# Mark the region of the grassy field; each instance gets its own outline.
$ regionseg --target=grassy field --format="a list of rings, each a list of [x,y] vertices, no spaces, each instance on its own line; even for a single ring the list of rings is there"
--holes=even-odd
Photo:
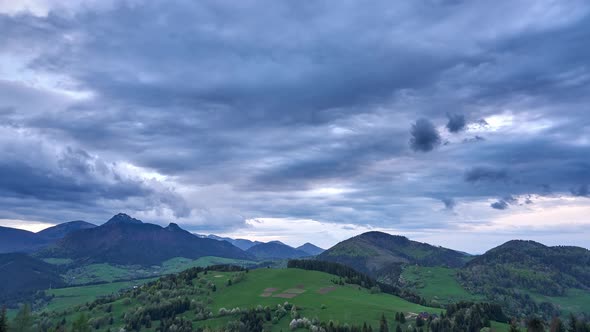
[[[73,261],[72,259],[64,258],[46,258],[42,260],[45,261],[47,263],[55,265],[66,265],[72,263]]]
[[[573,313],[590,313],[590,292],[579,289],[568,289],[566,293],[566,297],[553,297],[537,294],[530,294],[537,302],[549,302],[554,304],[558,306],[562,312],[566,314]]]
[[[113,265],[104,263],[102,264],[92,264],[79,267],[68,270],[63,276],[67,283],[71,285],[82,285],[90,283],[103,282],[112,282],[118,280],[128,280],[158,276],[172,273],[176,273],[192,267],[203,267],[218,264],[229,264],[243,266],[253,265],[255,262],[244,260],[239,260],[226,258],[207,256],[195,260],[179,257],[163,262],[161,266],[144,267],[135,265],[123,266]],[[68,264],[57,259],[51,258],[46,260],[48,260],[54,264]]]
[[[406,281],[413,285],[412,288],[429,302],[445,304],[465,300],[476,301],[483,300],[481,297],[468,293],[458,282],[455,277],[456,271],[455,269],[440,267],[431,267],[409,266],[403,270],[402,276]]]
[[[326,322],[331,320],[342,323],[359,324],[366,322],[378,329],[380,314],[385,314],[389,322],[390,331],[396,329],[395,312],[403,312],[407,315],[424,311],[439,314],[441,309],[421,306],[391,295],[382,293],[372,294],[366,289],[353,285],[338,285],[331,282],[337,277],[322,272],[293,269],[259,269],[249,271],[243,280],[228,287],[227,282],[234,274],[221,272],[210,272],[202,277],[215,284],[217,290],[208,295],[212,301],[208,306],[216,317],[203,321],[194,321],[194,327],[222,327],[230,320],[234,320],[238,316],[217,316],[221,308],[232,309],[237,307],[244,308],[254,308],[259,305],[275,307],[287,301],[297,306],[301,315],[310,319],[317,318]],[[55,296],[45,311],[61,311],[90,301],[97,297],[115,292],[123,288],[133,287],[148,280],[137,282],[123,282],[92,286],[74,287],[47,291]],[[122,318],[126,312],[133,311],[139,304],[133,299],[120,299],[112,304],[113,328],[117,329],[124,325]],[[272,326],[272,331],[288,331],[291,319],[288,315]],[[102,309],[96,308],[87,313],[91,318],[105,314]],[[507,325],[494,323],[493,331],[502,332],[508,330]],[[69,323],[78,315],[77,310],[67,312],[66,317]],[[190,310],[178,316],[193,320],[196,314]],[[404,324],[404,328],[416,322],[410,319]],[[293,294],[291,298],[285,298],[285,294]],[[153,327],[158,326],[158,322],[154,322]],[[63,318],[58,315],[55,319]]]
[[[174,258],[164,262],[161,267],[162,273],[163,274],[177,273],[192,267],[204,267],[214,265],[224,264],[235,265],[245,267],[255,264],[256,262],[246,260],[242,260],[218,257],[211,256],[207,256],[194,260],[180,257]]]
[[[409,302],[398,297],[387,294],[372,294],[367,290],[354,285],[335,285],[331,281],[335,276],[320,272],[295,269],[261,269],[251,271],[245,280],[229,287],[225,285],[228,278],[228,273],[216,273],[208,277],[218,286],[218,291],[214,294],[212,307],[215,314],[220,308],[230,309],[235,307],[250,308],[257,306],[275,306],[286,301],[302,308],[301,315],[310,318],[317,318],[323,321],[333,320],[338,322],[360,324],[366,322],[374,327],[379,327],[379,318],[383,312],[388,319],[390,330],[395,330],[396,325],[394,319],[395,312],[416,313],[424,311],[439,314],[441,309],[425,307]],[[274,295],[293,291],[299,289],[305,291],[291,299],[273,297]],[[273,331],[287,331],[290,318],[281,320],[278,325],[273,326]],[[216,321],[206,321],[199,324],[214,326],[224,323],[224,319]],[[507,331],[508,327],[504,324],[495,323],[494,331]],[[269,297],[260,296],[269,288],[278,289]],[[329,287],[334,287],[332,291],[322,294],[321,290],[325,290]],[[415,322],[410,320],[404,324],[404,328]]]
[[[43,311],[59,311],[92,301],[99,297],[115,293],[121,290],[146,283],[155,279],[145,279],[132,281],[120,282],[96,285],[63,288],[47,290],[46,294],[55,296],[49,303]]]

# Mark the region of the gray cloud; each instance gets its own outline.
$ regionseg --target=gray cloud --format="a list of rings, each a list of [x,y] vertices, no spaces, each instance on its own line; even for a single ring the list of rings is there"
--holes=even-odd
[[[493,209],[501,210],[505,210],[509,208],[509,203],[503,200],[498,200],[500,201],[495,202],[490,205]]]
[[[573,188],[571,190],[572,195],[580,197],[589,197],[590,194],[590,190],[588,185],[586,184],[581,185],[577,186],[579,187]]]
[[[453,198],[443,198],[441,200],[445,206],[445,209],[449,210],[453,210],[455,207],[457,203],[456,202]]]
[[[451,133],[456,133],[461,131],[465,128],[466,124],[466,120],[464,115],[460,114],[449,114],[451,113],[447,114],[448,120],[446,127]]]
[[[427,152],[431,151],[440,144],[441,140],[440,135],[437,130],[434,126],[429,120],[425,119],[419,119],[413,124],[410,132],[411,134],[410,144],[411,148],[415,151]]]
[[[488,181],[493,182],[500,181],[504,181],[508,180],[509,176],[507,171],[503,169],[496,169],[488,167],[474,167],[469,169],[465,172],[464,177],[465,181],[472,183],[483,181]]]
[[[90,5],[69,10],[56,10],[45,16],[0,14],[0,68],[14,68],[0,73],[0,145],[1,151],[0,208],[6,217],[45,220],[84,218],[101,221],[117,210],[142,213],[153,220],[173,219],[212,231],[242,228],[246,218],[293,217],[412,230],[427,228],[453,229],[457,222],[484,222],[492,216],[489,208],[464,214],[459,211],[473,203],[495,199],[516,211],[517,206],[505,199],[509,195],[584,195],[582,183],[590,183],[587,107],[590,97],[587,62],[590,50],[583,42],[590,38],[588,5],[577,1],[538,5],[551,7],[541,19],[527,1],[504,1],[492,4],[448,1],[400,3],[377,1],[371,7],[355,2],[338,3],[244,2],[239,5],[217,1],[141,2],[118,2],[98,9]],[[441,197],[454,197],[462,203],[453,213],[440,213]],[[446,124],[448,132],[439,133],[433,124]],[[452,209],[454,200],[444,199],[445,208]]]

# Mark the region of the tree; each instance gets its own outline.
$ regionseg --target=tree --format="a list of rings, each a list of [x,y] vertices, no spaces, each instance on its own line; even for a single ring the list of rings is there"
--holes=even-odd
[[[379,331],[382,332],[389,332],[387,320],[383,312],[380,321],[380,327]]]
[[[509,332],[520,332],[520,330],[517,323],[516,319],[513,319],[510,324],[510,327]]]
[[[534,318],[530,318],[527,323],[527,331],[530,332],[544,332],[544,323],[541,319],[537,317],[532,317]]]
[[[551,322],[550,327],[550,332],[566,332],[565,326],[559,317],[554,317]]]
[[[570,313],[569,322],[568,320],[569,329],[567,330],[574,332],[576,331],[577,325],[577,320],[576,316],[572,313],[571,315]]]
[[[31,309],[29,304],[25,304],[17,314],[13,321],[13,332],[31,332],[33,323],[33,318],[31,313]]]
[[[88,323],[88,319],[84,313],[83,313],[78,316],[78,317],[72,324],[72,332],[89,332],[91,331],[90,326]]]
[[[6,307],[2,307],[0,314],[0,332],[7,332],[8,330],[8,324],[6,312]]]
[[[402,312],[400,312],[400,321],[403,325],[406,321],[405,314]]]
[[[396,332],[402,332],[402,329],[399,324],[398,324],[396,328]]]
[[[419,315],[416,319],[416,326],[419,327],[423,326],[424,325],[424,321]]]

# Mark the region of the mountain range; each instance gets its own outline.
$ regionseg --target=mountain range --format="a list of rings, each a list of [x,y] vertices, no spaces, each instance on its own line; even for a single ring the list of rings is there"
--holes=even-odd
[[[410,240],[405,237],[379,232],[367,232],[343,241],[326,250],[309,243],[294,248],[279,241],[263,242],[207,235],[195,235],[172,223],[165,227],[143,222],[120,212],[100,226],[82,221],[67,222],[35,233],[0,226],[0,300],[7,301],[30,295],[38,290],[65,285],[61,275],[67,271],[98,263],[116,266],[141,266],[148,268],[163,266],[164,262],[175,258],[196,259],[208,256],[244,261],[282,261],[287,259],[304,258],[343,264],[387,284],[404,288],[401,276],[409,266],[445,269],[457,287],[495,303],[500,303],[509,313],[526,314],[541,312],[546,318],[560,312],[560,307],[545,303],[537,304],[528,293],[551,297],[567,297],[573,288],[579,292],[590,292],[590,251],[583,248],[567,246],[550,247],[533,241],[513,240],[477,256],[450,249]],[[64,266],[48,264],[57,261],[66,262]]]
[[[59,241],[36,254],[38,257],[69,258],[79,262],[97,263],[128,264],[135,264],[147,266],[159,264],[166,260],[177,257],[194,259],[205,256],[213,256],[240,259],[252,259],[252,256],[229,243],[205,238],[201,238],[180,228],[177,224],[171,223],[165,228],[154,224],[144,223],[125,214],[120,213],[113,217],[103,225],[69,234]]]
[[[53,226],[36,233],[24,230],[5,227],[0,227],[0,253],[19,252],[32,252],[49,245],[63,238],[69,233],[84,229],[88,229],[96,227],[96,225],[83,221],[71,221]]]

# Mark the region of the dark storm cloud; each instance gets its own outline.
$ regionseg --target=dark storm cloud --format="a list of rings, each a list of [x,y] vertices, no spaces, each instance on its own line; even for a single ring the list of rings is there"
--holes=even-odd
[[[415,151],[427,152],[431,151],[440,144],[441,140],[440,135],[437,130],[434,126],[429,120],[425,119],[419,119],[413,124],[410,132],[411,134],[410,144],[411,148]]]
[[[456,133],[461,131],[465,128],[466,124],[466,120],[464,115],[460,114],[447,114],[448,120],[448,121],[446,126],[450,133]]]
[[[377,1],[370,6],[356,2],[257,2],[181,1],[173,3],[159,2],[119,2],[107,7],[52,12],[45,16],[0,14],[0,68],[12,68],[0,76],[0,141],[3,151],[0,208],[11,212],[10,218],[54,216],[51,212],[36,212],[24,206],[38,205],[42,211],[69,210],[91,217],[112,210],[171,210],[187,222],[198,221],[210,230],[243,226],[243,218],[277,216],[411,228],[424,227],[439,228],[452,227],[450,220],[429,215],[429,205],[440,206],[441,197],[455,197],[467,206],[471,201],[502,197],[496,204],[510,206],[508,195],[548,194],[541,185],[551,184],[552,193],[584,196],[580,183],[590,183],[588,138],[590,82],[588,68],[590,23],[586,3],[538,4],[546,15],[541,18],[526,0],[495,3],[440,1],[397,3]],[[23,131],[55,146],[57,153],[44,146],[37,160],[23,152],[7,154],[11,136]],[[133,176],[115,165],[126,163],[160,174]],[[311,198],[300,192],[316,190],[323,194]],[[445,208],[452,210],[456,201],[444,199]],[[434,124],[447,125],[440,134]],[[334,197],[328,193],[346,189]]]

